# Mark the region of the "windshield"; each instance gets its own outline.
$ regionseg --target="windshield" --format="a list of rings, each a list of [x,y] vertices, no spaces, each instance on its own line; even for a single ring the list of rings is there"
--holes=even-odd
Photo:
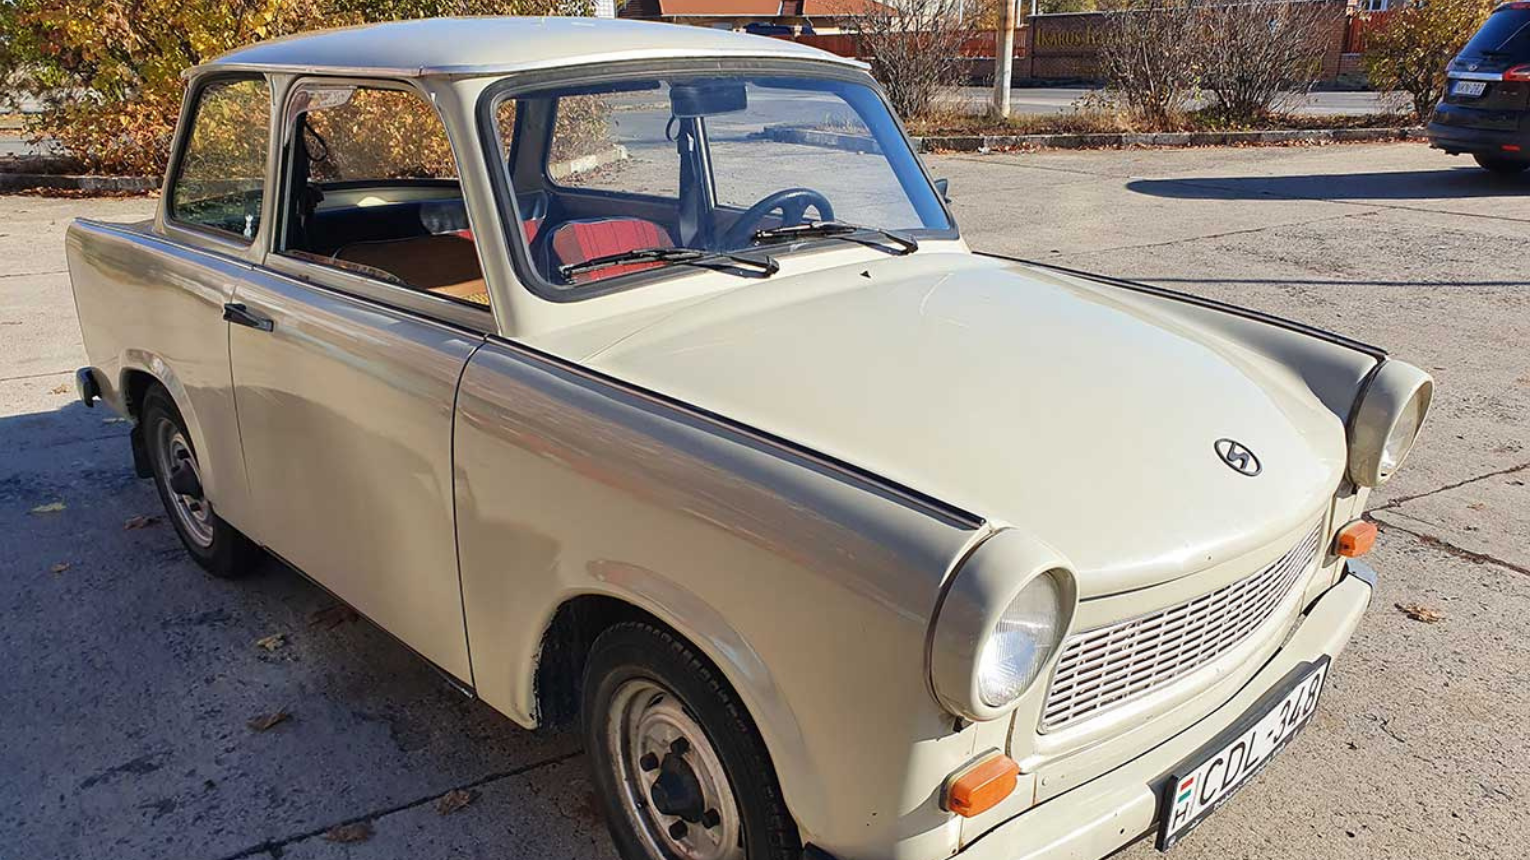
[[[1514,59],[1530,59],[1530,7],[1516,5],[1500,9],[1492,14],[1461,52],[1462,56],[1510,56]]]
[[[873,88],[852,80],[764,75],[676,73],[588,85],[570,85],[514,94],[496,104],[497,141],[513,190],[529,283],[567,293],[592,292],[591,285],[644,272],[646,279],[690,270],[674,255],[653,253],[655,248],[781,256],[811,242],[854,242],[906,252],[906,237],[950,235],[953,225],[886,106]],[[773,229],[830,221],[835,228],[771,235]]]

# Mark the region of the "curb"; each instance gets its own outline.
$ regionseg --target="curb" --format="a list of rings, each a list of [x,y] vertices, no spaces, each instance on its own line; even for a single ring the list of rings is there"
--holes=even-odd
[[[159,190],[162,182],[156,177],[129,177],[67,174],[45,174],[0,172],[0,191],[19,191],[43,188],[92,192],[131,193],[145,193]]]
[[[825,147],[856,152],[870,153],[879,151],[874,137],[817,129],[803,128],[784,124],[765,127],[759,136],[767,140]]]
[[[955,135],[914,138],[921,152],[985,152],[997,150],[1054,148],[1059,149],[1113,148],[1137,146],[1164,147],[1192,147],[1305,143],[1318,144],[1335,143],[1421,140],[1425,138],[1423,126],[1408,127],[1206,132],[1065,134],[999,135]]]

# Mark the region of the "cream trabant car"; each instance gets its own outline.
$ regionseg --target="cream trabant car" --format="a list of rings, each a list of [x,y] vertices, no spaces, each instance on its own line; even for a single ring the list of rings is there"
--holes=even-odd
[[[419,653],[462,687],[528,728],[577,720],[620,854],[649,860],[1096,857],[1149,833],[1169,847],[1286,746],[1319,706],[1329,670],[1371,599],[1375,575],[1357,561],[1375,534],[1360,518],[1367,493],[1398,468],[1422,424],[1433,386],[1426,374],[1367,345],[1279,319],[1164,290],[973,253],[864,66],[790,43],[672,25],[570,19],[466,19],[387,24],[260,43],[193,70],[158,216],[140,225],[77,222],[68,233],[68,260],[90,364],[79,373],[80,393],[131,416],[136,467],[154,480],[187,551],[216,576],[242,574],[263,549],[296,567]]]

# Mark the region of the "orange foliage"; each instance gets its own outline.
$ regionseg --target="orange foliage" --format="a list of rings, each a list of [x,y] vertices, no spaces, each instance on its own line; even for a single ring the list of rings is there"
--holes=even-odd
[[[93,171],[156,176],[164,170],[184,88],[183,71],[246,44],[305,30],[392,19],[457,14],[554,14],[582,12],[583,0],[12,0],[0,5],[0,77],[20,93],[44,100],[47,110],[29,120],[33,136],[55,140]]]

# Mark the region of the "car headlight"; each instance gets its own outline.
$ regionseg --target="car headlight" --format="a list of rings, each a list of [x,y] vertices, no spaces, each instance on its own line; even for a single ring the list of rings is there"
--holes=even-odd
[[[1065,612],[1062,591],[1054,575],[1047,573],[1033,578],[1005,609],[983,647],[978,660],[977,679],[979,694],[984,703],[995,708],[1003,708],[1013,704],[1035,679],[1060,641]]]
[[[1051,663],[1070,624],[1076,603],[1076,585],[1060,554],[1016,530],[1004,530],[985,542],[958,570],[938,605],[930,642],[930,669],[933,692],[944,708],[953,713],[972,720],[993,720],[1013,709]]]
[[[1389,360],[1383,363],[1372,376],[1364,391],[1351,423],[1348,472],[1351,478],[1358,486],[1375,487],[1385,482],[1402,464],[1417,438],[1428,412],[1433,388],[1432,378],[1425,372],[1404,362]]]

